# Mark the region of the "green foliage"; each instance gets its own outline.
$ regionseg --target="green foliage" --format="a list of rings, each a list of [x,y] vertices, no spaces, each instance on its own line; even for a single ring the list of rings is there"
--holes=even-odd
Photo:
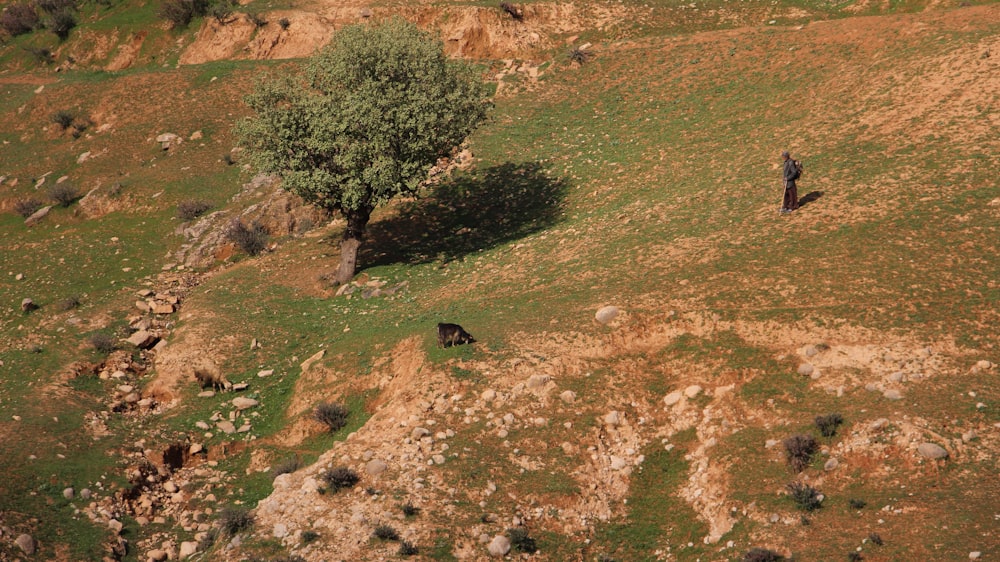
[[[821,494],[816,489],[809,485],[798,481],[788,483],[787,488],[789,495],[800,509],[807,511],[814,511],[820,507],[823,499]]]
[[[447,58],[440,42],[399,17],[380,26],[356,25],[343,28],[324,49],[308,61],[304,76],[282,78],[272,77],[260,82],[246,101],[257,115],[237,123],[236,131],[253,165],[262,171],[281,174],[285,188],[326,210],[369,212],[398,195],[416,192],[431,166],[460,143],[484,120],[488,106],[486,87],[468,66]]]

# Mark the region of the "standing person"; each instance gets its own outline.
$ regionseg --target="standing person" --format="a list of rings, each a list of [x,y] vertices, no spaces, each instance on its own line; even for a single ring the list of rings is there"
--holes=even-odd
[[[789,151],[783,151],[781,155],[783,160],[783,175],[784,193],[782,205],[780,212],[784,214],[792,212],[799,208],[796,181],[800,174],[796,162],[791,158]]]

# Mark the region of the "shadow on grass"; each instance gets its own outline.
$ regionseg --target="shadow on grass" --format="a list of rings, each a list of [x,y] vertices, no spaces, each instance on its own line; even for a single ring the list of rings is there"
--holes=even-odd
[[[472,253],[527,236],[556,224],[562,215],[562,203],[568,187],[563,180],[548,175],[544,167],[537,162],[507,163],[460,175],[435,187],[427,197],[402,203],[396,216],[370,224],[359,258],[359,267],[370,267],[395,263],[425,263],[436,260],[452,261]]]
[[[809,204],[816,201],[823,196],[823,191],[813,191],[803,196],[799,201],[799,206],[801,207]]]

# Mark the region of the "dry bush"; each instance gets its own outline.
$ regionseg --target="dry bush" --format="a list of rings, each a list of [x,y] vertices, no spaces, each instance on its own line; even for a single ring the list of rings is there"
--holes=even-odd
[[[205,201],[191,199],[182,201],[177,206],[177,217],[182,220],[192,220],[201,216],[211,208],[211,204]]]
[[[744,555],[741,562],[779,562],[785,559],[783,556],[771,550],[757,547],[754,547]]]
[[[65,41],[68,37],[70,32],[77,24],[77,18],[74,12],[69,9],[64,9],[52,14],[47,24],[48,29],[54,33],[61,41]]]
[[[0,14],[0,27],[8,34],[13,37],[29,33],[38,27],[39,23],[39,19],[36,9],[29,3],[17,3],[11,4],[4,8]]]
[[[386,524],[378,525],[373,532],[373,537],[381,540],[390,541],[398,541],[400,537],[397,531],[391,526]]]
[[[252,527],[254,523],[254,516],[249,509],[237,507],[226,507],[220,511],[218,517],[219,527],[222,533],[228,536],[233,536]]]
[[[571,61],[582,65],[590,60],[593,56],[591,52],[577,47],[570,50],[568,56]]]
[[[47,196],[60,206],[64,207],[68,207],[80,197],[79,191],[70,183],[64,182],[65,183],[56,184],[49,188],[47,192]]]
[[[28,218],[43,206],[42,202],[33,198],[17,200],[14,206],[14,211],[23,218]]]
[[[186,27],[195,17],[200,17],[206,15],[209,7],[208,0],[163,0],[158,15],[162,18],[170,22],[173,27],[178,28]]]
[[[530,537],[526,529],[518,527],[519,528],[513,528],[508,530],[508,535],[512,548],[522,552],[530,554],[537,551],[537,545],[535,539]]]
[[[328,428],[330,432],[335,432],[346,426],[349,412],[343,405],[335,403],[320,403],[313,412],[313,418],[324,424]]]
[[[272,466],[271,471],[271,475],[272,479],[283,474],[293,473],[301,467],[301,462],[297,456],[285,460]]]
[[[343,489],[350,488],[356,485],[361,480],[356,472],[350,468],[341,466],[329,470],[323,473],[321,479],[327,484],[327,492],[336,493]]]
[[[64,299],[60,301],[57,307],[59,311],[68,311],[77,308],[81,305],[81,300],[79,296],[74,295]]]
[[[822,436],[827,437],[833,437],[836,433],[840,425],[844,423],[843,417],[838,412],[815,417],[815,426],[820,430]]]
[[[407,541],[403,540],[400,544],[398,554],[402,556],[409,556],[419,554],[419,550],[417,546]]]
[[[800,434],[791,436],[783,441],[787,460],[789,464],[796,472],[800,472],[810,465],[813,455],[818,449],[818,444],[813,436]]]
[[[51,120],[58,125],[65,131],[68,128],[74,123],[75,116],[72,112],[65,110],[60,110],[52,115]]]
[[[99,352],[106,355],[109,354],[117,348],[117,340],[112,335],[102,332],[95,332],[88,337],[88,340],[92,347]]]
[[[267,247],[268,235],[267,231],[261,224],[253,220],[249,226],[245,225],[238,219],[233,219],[229,226],[227,234],[228,239],[234,243],[242,250],[251,256],[255,256],[261,253]]]
[[[798,507],[806,511],[814,511],[820,507],[823,499],[821,494],[813,487],[803,483],[797,481],[787,484],[787,488],[790,497],[794,500]]]

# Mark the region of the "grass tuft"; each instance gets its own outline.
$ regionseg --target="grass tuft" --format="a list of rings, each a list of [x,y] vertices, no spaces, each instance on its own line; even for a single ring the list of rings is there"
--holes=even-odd
[[[807,484],[796,481],[786,485],[789,495],[800,509],[810,512],[820,508],[823,499],[819,491]]]
[[[320,403],[313,412],[313,418],[325,425],[331,433],[335,432],[346,426],[349,412],[343,405],[336,403]]]

